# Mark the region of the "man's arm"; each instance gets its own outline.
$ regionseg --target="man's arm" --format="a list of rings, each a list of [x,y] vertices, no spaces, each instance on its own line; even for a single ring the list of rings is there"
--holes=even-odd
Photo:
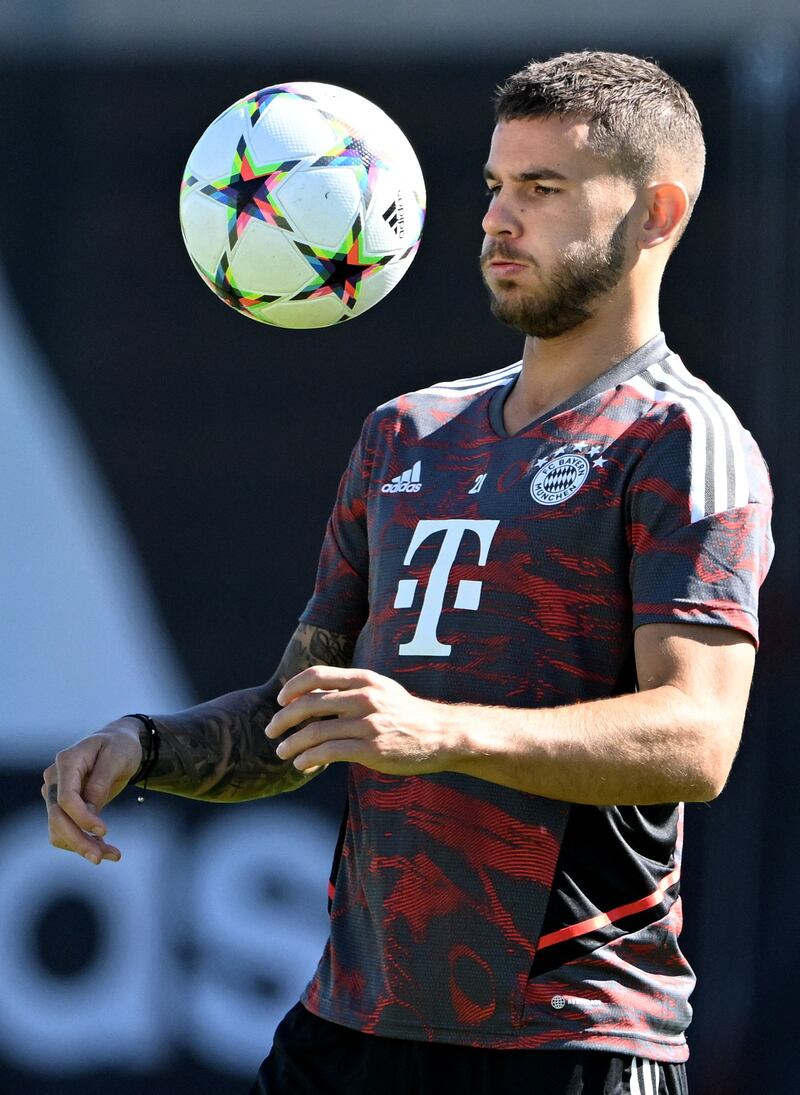
[[[263,730],[279,707],[276,697],[284,683],[311,665],[346,667],[350,662],[355,642],[348,637],[301,623],[289,643],[276,671],[266,684],[226,695],[176,714],[154,718],[159,734],[158,760],[147,777],[148,788],[216,802],[243,801],[291,790],[306,782],[317,771],[299,771],[288,761],[276,755],[276,742],[266,738]],[[60,753],[43,774],[42,794],[47,805],[51,844],[80,854],[94,862],[121,857],[118,849],[104,842],[107,827],[98,814],[121,791],[140,768],[149,733],[138,720],[123,717]]]
[[[218,802],[240,802],[296,789],[317,772],[300,772],[289,762],[276,756],[276,742],[265,737],[264,729],[280,707],[275,697],[286,682],[304,669],[317,664],[333,667],[347,667],[350,663],[355,642],[344,636],[301,623],[292,637],[274,674],[264,685],[231,693],[176,714],[156,717],[160,738],[158,760],[147,777],[148,788],[194,798]],[[142,747],[146,746],[148,731],[136,721]]]
[[[549,798],[595,805],[706,801],[717,796],[726,782],[740,739],[754,661],[754,645],[744,633],[731,629],[697,625],[652,624],[640,627],[635,634],[635,653],[640,692],[557,708],[529,709],[439,703],[412,696],[394,680],[361,670],[308,669],[284,686],[278,698],[285,705],[271,721],[267,733],[275,739],[299,727],[276,747],[278,756],[292,760],[299,769],[341,760],[357,762],[383,772],[409,774],[455,771]],[[316,695],[312,689],[339,689]],[[306,721],[334,715],[332,721]]]

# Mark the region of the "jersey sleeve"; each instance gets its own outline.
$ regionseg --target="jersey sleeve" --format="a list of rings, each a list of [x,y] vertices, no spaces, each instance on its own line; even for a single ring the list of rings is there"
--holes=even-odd
[[[368,591],[369,567],[366,513],[365,450],[369,423],[368,419],[341,478],[334,507],[328,522],[320,554],[314,592],[300,618],[302,622],[354,638],[361,632],[368,615]]]
[[[772,561],[771,509],[772,493],[766,465],[751,436],[736,423],[714,439],[708,430],[704,437],[690,417],[677,408],[649,443],[630,481],[627,497],[628,534],[631,551],[630,577],[634,628],[648,623],[678,622],[724,626],[743,630],[758,644],[758,592]]]

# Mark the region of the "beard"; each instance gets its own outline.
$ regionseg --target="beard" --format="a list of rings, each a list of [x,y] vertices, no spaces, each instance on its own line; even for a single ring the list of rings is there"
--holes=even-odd
[[[536,266],[531,256],[512,251],[501,241],[493,241],[481,255],[482,276],[489,292],[491,313],[501,322],[528,336],[551,340],[573,329],[593,316],[599,299],[620,283],[626,259],[625,236],[627,217],[623,217],[605,243],[586,242],[579,253],[560,258],[550,273],[548,284],[537,291],[524,295],[518,284],[509,280],[497,282],[500,288],[514,286],[515,292],[502,297],[495,295],[486,277],[485,266],[493,258],[519,259]]]

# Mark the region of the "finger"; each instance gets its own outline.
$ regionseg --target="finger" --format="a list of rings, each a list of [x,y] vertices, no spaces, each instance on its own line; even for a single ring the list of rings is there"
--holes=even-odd
[[[79,829],[89,831],[97,830],[97,835],[101,835],[105,827],[83,799],[83,785],[87,775],[93,766],[99,749],[99,744],[78,750],[71,749],[60,752],[49,772],[55,771],[48,784],[57,787],[56,798],[57,805],[75,824]]]
[[[69,847],[69,850],[74,850],[71,845],[76,842],[81,845],[81,852],[99,851],[103,841],[99,838],[104,834],[99,831],[99,823],[95,825],[95,834],[97,839],[85,833],[63,811],[58,804],[59,788],[56,783],[44,783],[41,789],[41,793],[46,805],[48,817],[48,824],[52,843],[57,841],[59,846]],[[107,844],[106,848],[110,850],[111,846]]]
[[[363,740],[350,738],[345,738],[325,742],[315,746],[300,754],[293,762],[296,769],[308,773],[319,767],[339,762],[368,763],[365,751],[365,744]]]
[[[276,753],[281,759],[292,760],[308,749],[329,741],[345,739],[363,739],[364,724],[360,720],[352,719],[338,718],[321,722],[311,722],[286,738],[276,747]]]
[[[141,756],[141,747],[137,744],[136,752],[132,754],[129,750],[116,748],[113,743],[101,749],[94,764],[88,773],[83,786],[83,798],[89,809],[96,812],[103,808],[126,787],[130,778],[137,770]]]
[[[351,669],[329,666],[313,666],[303,671],[286,682],[277,696],[277,701],[283,705],[293,702],[298,697],[316,689],[335,690],[348,690],[360,687],[371,682],[377,676],[369,670],[357,668]]]
[[[325,765],[315,765],[315,766],[305,769],[305,775],[314,775],[324,770]]]
[[[104,762],[102,759],[86,779],[83,790],[83,796],[87,809],[95,815],[122,791],[127,786],[129,776],[134,773],[128,769],[121,773],[118,764],[109,759]]]
[[[310,694],[299,697],[275,713],[265,730],[267,737],[276,739],[302,723],[314,719],[333,718],[345,715],[357,715],[359,708],[353,694],[335,690],[327,691],[316,690]]]
[[[105,859],[117,861],[122,857],[118,848],[81,830],[64,812],[57,804],[48,805],[48,821],[51,846],[73,852],[96,864]]]
[[[82,754],[75,758],[65,755],[57,762],[59,793],[58,804],[81,828],[101,836],[105,833],[106,827],[98,812],[126,786],[130,767],[130,759],[111,749],[101,749],[92,753],[88,759]]]
[[[51,838],[55,833],[61,839],[60,835],[62,831],[69,834],[80,833],[84,838],[87,834],[59,807],[59,788],[56,783],[42,785],[41,792],[46,804]],[[91,834],[98,839],[90,842],[92,847],[103,844],[102,838],[106,832],[106,826],[92,815],[93,819]],[[81,843],[85,845],[86,841],[81,838]]]

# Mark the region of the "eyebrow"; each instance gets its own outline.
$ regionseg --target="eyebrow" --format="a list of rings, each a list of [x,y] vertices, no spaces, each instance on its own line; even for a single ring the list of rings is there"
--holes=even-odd
[[[513,181],[518,182],[524,182],[540,180],[547,180],[568,181],[567,176],[551,168],[533,168],[516,174],[512,174],[508,177]],[[497,177],[489,164],[483,166],[483,176],[484,180],[492,179],[499,182]]]

